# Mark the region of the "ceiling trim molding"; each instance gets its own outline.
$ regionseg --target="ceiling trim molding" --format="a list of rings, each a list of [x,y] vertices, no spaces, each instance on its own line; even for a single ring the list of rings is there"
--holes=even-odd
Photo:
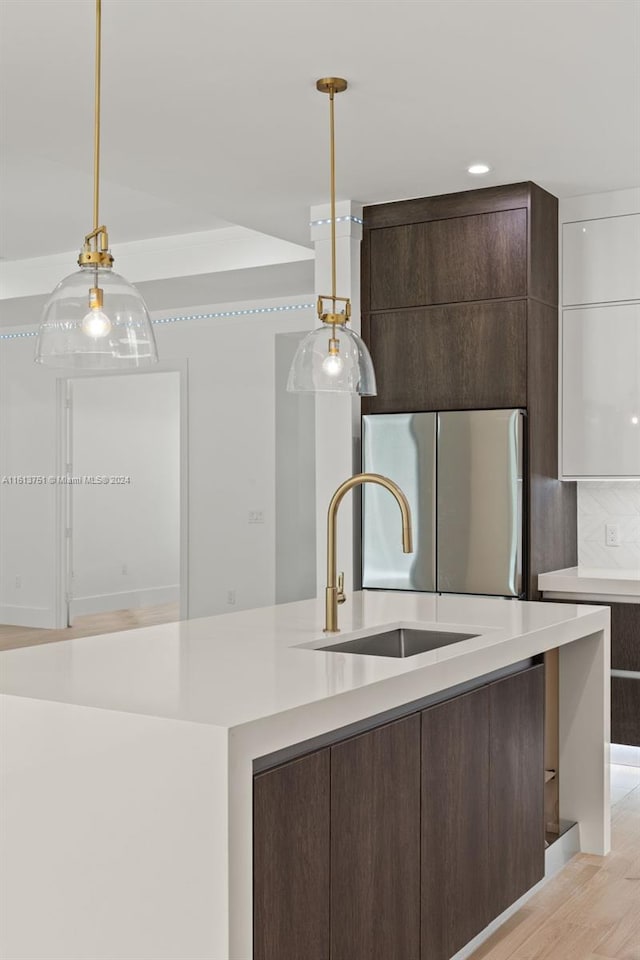
[[[194,314],[188,314],[156,318],[151,319],[152,325],[161,325],[180,322],[235,318],[239,318],[254,315],[260,315],[296,311],[315,310],[315,303],[298,303],[296,304],[285,304],[244,309]],[[38,336],[38,329],[0,334],[0,340],[10,340],[32,338]]]

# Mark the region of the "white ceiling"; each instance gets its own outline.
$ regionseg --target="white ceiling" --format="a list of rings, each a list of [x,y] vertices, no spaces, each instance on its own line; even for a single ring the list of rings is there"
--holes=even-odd
[[[308,260],[252,268],[228,270],[204,274],[140,282],[136,284],[151,314],[164,314],[173,310],[195,310],[199,307],[244,302],[299,297],[301,302],[312,300],[314,263]],[[35,325],[39,323],[48,294],[0,300],[0,329]]]
[[[103,0],[103,215],[114,242],[212,229],[229,222],[308,244],[308,207],[327,200],[328,102],[315,91],[315,78],[329,74],[347,76],[351,88],[337,99],[338,196],[368,203],[532,179],[560,197],[640,185],[640,4],[633,0],[221,0]],[[2,186],[0,254],[9,260],[76,249],[91,220],[93,0],[2,0],[0,11]],[[465,166],[480,159],[493,165],[489,177],[470,178]]]

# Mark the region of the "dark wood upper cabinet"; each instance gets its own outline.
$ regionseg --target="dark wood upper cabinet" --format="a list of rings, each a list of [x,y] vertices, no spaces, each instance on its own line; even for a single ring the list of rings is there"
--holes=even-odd
[[[460,217],[528,207],[533,189],[539,190],[536,185],[530,182],[516,183],[434,196],[389,202],[365,207],[364,211],[366,227],[372,229]],[[556,199],[548,195],[552,201]]]
[[[544,877],[544,666],[541,665],[491,684],[489,689],[490,747],[490,802],[489,806],[491,915],[496,917]]]
[[[542,303],[557,307],[559,294],[558,248],[559,244],[558,215],[558,200],[534,183],[528,183],[527,207],[529,211],[528,224],[529,265],[528,296]]]
[[[331,747],[331,960],[419,960],[420,949],[420,716],[415,714]]]
[[[330,752],[328,748],[255,776],[254,784],[254,960],[329,960],[330,897]]]
[[[489,697],[488,686],[427,709],[422,714],[422,897],[421,956],[430,960],[448,960],[488,925],[491,919],[489,897]]]
[[[373,231],[371,237],[371,257],[376,266],[371,275],[371,298],[370,307],[371,311],[436,304],[527,296],[527,212],[525,208],[386,228]]]
[[[364,324],[366,338],[374,358],[378,383],[378,395],[363,402],[363,413],[409,412],[454,409],[508,408],[526,405],[526,304],[522,301],[465,304],[372,314]]]

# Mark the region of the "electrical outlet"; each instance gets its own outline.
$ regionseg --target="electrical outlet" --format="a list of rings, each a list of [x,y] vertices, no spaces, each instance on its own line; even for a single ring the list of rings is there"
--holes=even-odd
[[[122,564],[122,566],[121,571],[124,576],[128,575],[128,565],[126,564]]]
[[[248,520],[249,524],[264,524],[264,512],[261,510],[250,510],[248,514]]]
[[[22,579],[19,575],[15,577],[15,586],[17,589],[21,589],[22,585]]]
[[[620,544],[620,536],[619,525],[616,523],[610,523],[605,525],[605,542],[608,547],[618,547]]]
[[[230,605],[236,605],[236,593],[235,589],[231,589],[227,591],[227,598],[226,602]]]

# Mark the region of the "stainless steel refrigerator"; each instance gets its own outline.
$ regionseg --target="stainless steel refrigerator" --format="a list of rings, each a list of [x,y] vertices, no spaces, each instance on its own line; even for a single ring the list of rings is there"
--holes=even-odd
[[[387,475],[401,486],[411,504],[415,553],[406,556],[402,551],[398,506],[384,489],[370,484],[363,487],[363,587],[513,597],[522,596],[523,474],[524,411],[517,409],[372,415],[363,417],[363,470]]]

